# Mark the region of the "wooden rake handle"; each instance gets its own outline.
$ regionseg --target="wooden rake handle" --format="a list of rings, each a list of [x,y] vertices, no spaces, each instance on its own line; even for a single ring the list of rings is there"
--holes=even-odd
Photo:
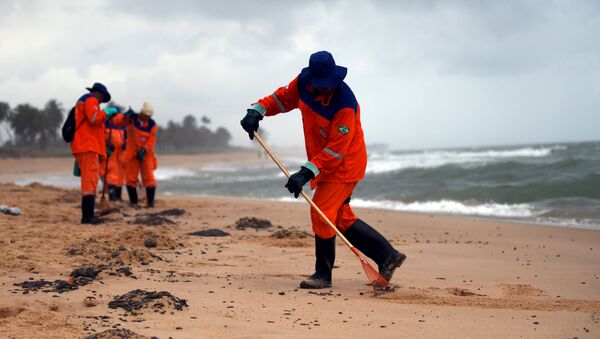
[[[328,218],[314,202],[302,189],[301,194],[310,205],[321,217],[327,224],[337,235],[355,254],[360,256],[356,249]],[[265,143],[258,133],[259,132],[255,131],[254,136],[255,138],[268,154],[286,176],[286,177],[290,178],[290,174],[284,166]]]

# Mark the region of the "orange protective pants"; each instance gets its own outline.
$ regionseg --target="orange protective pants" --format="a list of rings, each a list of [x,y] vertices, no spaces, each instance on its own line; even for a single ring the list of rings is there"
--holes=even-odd
[[[142,180],[143,186],[146,188],[152,188],[156,187],[156,182],[154,174],[154,170],[156,167],[156,160],[153,154],[147,154],[141,162],[136,158],[133,158],[127,165],[127,171],[126,182],[127,186],[137,187],[138,181],[138,176],[141,170]]]
[[[358,219],[354,214],[347,200],[351,197],[353,191],[357,183],[319,183],[314,193],[313,200],[320,209],[337,228],[343,233]],[[311,219],[313,232],[322,239],[328,239],[334,236],[335,233],[312,207],[311,209]]]
[[[81,172],[81,191],[83,196],[95,196],[97,189],[98,182],[100,173],[100,169],[99,158],[98,154],[94,152],[84,152],[82,153],[78,153],[74,155],[75,157]]]
[[[119,187],[123,186],[125,183],[126,170],[125,167],[119,159],[119,155],[118,152],[114,152],[108,159],[108,173],[106,177],[108,185]],[[106,163],[104,159],[101,159],[100,164],[100,174],[102,177],[105,175]]]

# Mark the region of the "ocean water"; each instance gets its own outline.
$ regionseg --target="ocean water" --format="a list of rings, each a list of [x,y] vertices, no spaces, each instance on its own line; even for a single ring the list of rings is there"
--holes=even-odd
[[[352,198],[351,206],[437,214],[451,214],[529,222],[572,227],[600,229],[600,142],[587,142],[516,146],[407,151],[396,151],[378,147],[368,147],[369,158],[366,176],[358,185]],[[163,194],[205,196],[226,196],[303,202],[302,199],[293,199],[284,187],[287,180],[270,159],[265,158],[261,163],[249,165],[210,164],[196,171],[178,167],[174,164],[163,164],[155,173],[159,183],[158,191]],[[46,184],[71,188],[79,187],[78,178],[66,175],[60,176],[32,178],[16,182],[22,185],[37,181]],[[302,156],[282,157],[282,161],[291,172],[296,171],[305,160]]]
[[[426,213],[466,215],[576,227],[600,229],[600,142],[530,145],[503,147],[469,148],[435,150],[401,151],[388,150],[384,148],[368,149],[369,157],[366,177],[356,187],[351,204],[355,206]],[[265,159],[263,163],[249,166],[212,165],[195,172],[178,169],[164,170],[159,190],[171,194],[228,196],[293,201],[283,186],[287,180],[270,159]],[[290,171],[296,171],[303,162],[301,157],[282,159]]]

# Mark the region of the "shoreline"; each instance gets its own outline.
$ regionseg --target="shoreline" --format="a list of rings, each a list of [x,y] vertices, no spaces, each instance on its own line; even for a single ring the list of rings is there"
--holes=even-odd
[[[0,168],[4,168],[0,174],[0,183],[17,183],[21,185],[27,185],[36,182],[41,182],[45,184],[50,184],[43,178],[52,178],[67,179],[71,177],[67,174],[72,170],[72,157],[55,157],[51,158],[0,158]],[[212,153],[189,155],[161,155],[158,162],[174,164],[178,166],[162,166],[166,170],[182,170],[197,171],[207,166],[218,165],[226,165],[252,164],[263,163],[264,159],[259,159],[254,152],[234,152],[230,153]],[[542,220],[538,217],[532,217],[528,219],[521,217],[508,217],[488,215],[433,212],[407,211],[376,206],[364,207],[352,206],[356,209],[364,208],[371,209],[421,215],[430,215],[479,220],[489,220],[520,224],[537,225],[548,227],[553,227],[575,229],[600,230],[600,225],[567,220],[563,221]],[[175,194],[167,192],[162,194],[168,196],[195,197],[221,197],[225,198],[229,196],[194,194]],[[243,198],[247,199],[255,199],[273,201],[287,201],[280,198]],[[50,185],[60,188],[75,188],[77,183],[73,180],[73,185]],[[29,181],[27,176],[35,176]]]
[[[572,226],[556,223],[529,220],[525,219],[511,219],[502,217],[466,214],[435,212],[427,212],[407,211],[392,209],[381,207],[366,207],[352,206],[353,211],[365,210],[386,211],[399,213],[408,215],[421,216],[433,216],[462,219],[477,221],[495,221],[505,223],[525,225],[551,227],[556,228],[577,229],[595,231],[600,231],[600,225],[586,224],[579,224]],[[309,204],[305,200],[299,197],[297,202],[285,199],[269,198],[261,198],[241,197],[214,195],[190,194],[182,194],[162,193],[163,197],[188,198],[225,199],[256,201],[265,201],[298,204],[299,203]]]

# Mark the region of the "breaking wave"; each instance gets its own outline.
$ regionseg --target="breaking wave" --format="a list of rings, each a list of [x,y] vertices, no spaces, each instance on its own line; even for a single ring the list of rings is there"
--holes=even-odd
[[[473,167],[484,165],[491,162],[504,161],[508,159],[523,160],[534,158],[541,158],[549,156],[553,151],[564,150],[566,146],[555,146],[553,147],[528,147],[516,149],[502,150],[471,150],[467,151],[453,150],[445,150],[399,153],[374,153],[370,155],[367,167],[367,173],[377,174],[386,172],[390,172],[413,168],[431,168],[440,167],[446,165],[462,165]]]
[[[168,180],[181,177],[191,177],[197,174],[193,171],[188,169],[171,167],[161,167],[154,172],[156,180],[162,181],[164,180]]]
[[[462,202],[450,200],[430,201],[405,203],[396,201],[385,200],[379,201],[374,200],[352,199],[351,205],[356,207],[375,208],[411,212],[427,213],[472,215],[483,216],[513,218],[527,218],[536,216],[544,212],[542,211],[536,211],[532,205],[528,204],[502,204],[490,203],[469,205]]]

